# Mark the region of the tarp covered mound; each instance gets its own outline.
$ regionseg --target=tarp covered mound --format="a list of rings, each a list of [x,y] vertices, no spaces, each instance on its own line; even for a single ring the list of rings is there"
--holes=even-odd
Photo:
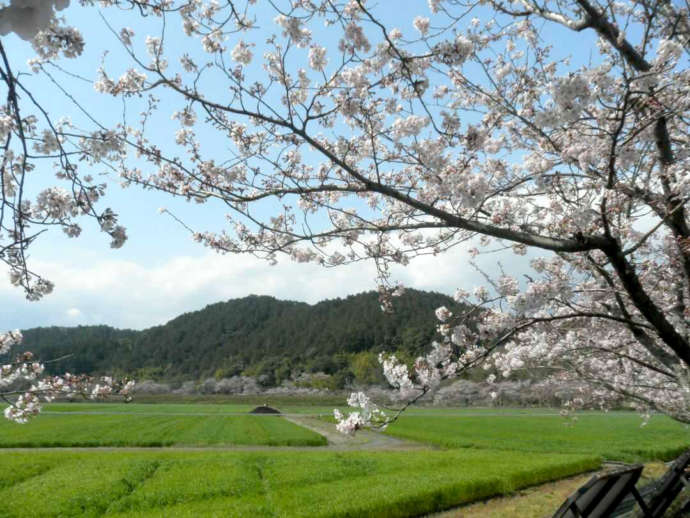
[[[268,406],[266,405],[262,405],[264,406],[259,406],[253,409],[250,413],[253,414],[280,414],[280,411],[274,408]]]

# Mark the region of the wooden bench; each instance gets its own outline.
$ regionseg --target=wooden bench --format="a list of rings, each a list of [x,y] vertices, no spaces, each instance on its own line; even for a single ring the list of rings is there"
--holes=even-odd
[[[643,466],[638,464],[595,475],[567,499],[553,516],[553,518],[606,518],[611,516],[614,511],[625,498],[631,495],[642,505],[646,505],[634,486],[640,478]]]
[[[682,490],[690,485],[688,469],[690,462],[690,449],[671,463],[665,474],[657,480],[640,489],[639,492],[645,502],[644,506],[640,505],[643,516],[651,518],[661,518]],[[613,517],[621,516],[633,510],[639,502],[631,495],[622,501],[611,515]]]
[[[690,449],[675,460],[663,476],[639,490],[635,486],[640,477],[643,466],[638,464],[625,467],[594,476],[567,499],[553,516],[553,518],[611,518],[631,513],[638,505],[644,518],[661,518],[683,489],[690,486],[688,469],[690,464]]]

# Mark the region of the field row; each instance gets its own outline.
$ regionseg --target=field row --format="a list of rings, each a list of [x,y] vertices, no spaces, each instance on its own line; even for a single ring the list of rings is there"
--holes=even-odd
[[[283,398],[283,401],[272,398],[256,399],[262,403],[231,402],[227,401],[199,403],[170,402],[158,403],[141,403],[139,396],[134,403],[104,402],[51,403],[45,405],[45,414],[59,413],[140,414],[156,415],[160,414],[221,415],[247,414],[253,409],[267,402],[269,406],[279,409],[284,414],[332,415],[334,407],[343,411],[349,410],[345,404],[346,397],[334,398],[334,402],[330,404],[319,401],[311,402],[309,398]],[[498,407],[494,408],[478,407],[428,407],[414,406],[406,410],[405,416],[428,416],[432,415],[447,416],[526,416],[530,417],[541,416],[559,416],[559,410],[551,408],[516,408]],[[630,412],[608,412],[607,416],[631,416]],[[601,411],[582,412],[582,415],[600,415]]]
[[[311,452],[153,451],[21,452],[9,450],[0,451],[0,516],[12,518],[79,516],[140,517],[210,517],[305,516],[313,517],[360,516],[383,517],[414,516],[497,495],[509,493],[524,487],[598,468],[601,460],[595,456],[556,454],[523,454],[512,451],[466,450],[389,452]]]
[[[75,404],[71,405],[50,405],[49,412],[23,426],[0,419],[0,447],[149,446],[324,446],[328,443],[324,437],[280,417],[229,413],[226,405],[156,405]],[[418,409],[419,414],[406,414],[386,431],[388,435],[445,448],[495,449],[528,452],[575,453],[600,456],[605,459],[625,461],[669,460],[690,446],[690,434],[687,427],[664,416],[653,416],[644,427],[640,417],[633,413],[591,413],[579,415],[576,422],[542,412],[527,413],[473,413],[475,409]]]
[[[415,409],[388,428],[386,434],[443,448],[400,451],[263,450],[257,451],[163,449],[159,450],[15,450],[11,447],[80,446],[325,446],[326,438],[280,417],[248,415],[248,405],[172,404],[50,404],[47,413],[23,426],[0,419],[0,480],[0,516],[10,518],[80,516],[84,517],[287,516],[343,517],[348,516],[414,516],[516,491],[514,490],[599,468],[603,458],[627,461],[668,460],[690,445],[688,429],[664,416],[654,416],[643,428],[639,416],[631,413],[582,413],[576,422],[565,420],[549,411],[477,409]],[[313,406],[280,408],[287,413],[318,413]]]
[[[20,425],[0,419],[0,447],[13,447],[140,446],[146,447],[182,445],[187,446],[249,445],[266,446],[324,446],[328,443],[324,437],[277,416],[218,416],[174,415],[96,414],[45,414],[24,425]]]
[[[687,427],[665,416],[654,416],[643,427],[640,417],[632,413],[611,415],[600,413],[596,415],[582,415],[574,422],[555,416],[513,417],[509,416],[457,417],[441,417],[435,416],[402,418],[385,432],[395,437],[428,443],[444,448],[475,448],[498,449],[526,452],[579,453],[598,455],[605,459],[629,462],[672,459],[690,447],[690,433]]]

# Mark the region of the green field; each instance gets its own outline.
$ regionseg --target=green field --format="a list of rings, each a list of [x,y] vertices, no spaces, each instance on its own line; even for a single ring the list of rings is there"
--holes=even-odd
[[[690,428],[663,416],[653,416],[645,426],[641,426],[642,419],[634,413],[614,412],[608,413],[582,413],[574,423],[561,417],[543,414],[463,416],[406,415],[389,427],[386,433],[396,437],[429,443],[446,448],[472,448],[509,450],[529,452],[580,453],[599,455],[605,459],[634,462],[648,460],[669,460],[690,446]]]
[[[638,415],[624,412],[581,412],[576,422],[565,420],[550,409],[413,408],[387,430],[386,435],[419,442],[417,449],[377,434],[371,443],[366,434],[346,444],[314,450],[307,446],[327,446],[326,438],[281,417],[248,415],[254,404],[224,400],[213,404],[194,403],[128,404],[108,403],[50,404],[45,413],[24,426],[0,419],[0,497],[0,517],[143,517],[310,516],[334,517],[357,516],[414,516],[517,491],[516,490],[599,468],[603,459],[630,461],[669,459],[690,445],[690,429],[663,416],[654,416],[644,428]],[[303,400],[285,401],[278,408],[305,423],[331,421],[332,407],[319,400],[314,406]],[[100,446],[167,446],[162,449],[96,449]],[[60,450],[40,450],[48,446],[67,447]],[[299,450],[271,446],[302,446]],[[251,451],[235,449],[239,446],[251,446]],[[305,414],[324,417],[305,420]]]
[[[223,415],[247,414],[258,405],[243,403],[230,403],[224,402],[211,404],[203,403],[163,403],[159,404],[141,403],[54,403],[46,405],[44,410],[43,415],[71,413],[76,414],[82,413],[115,414],[144,414],[153,415],[164,414]],[[283,413],[294,414],[332,414],[334,405],[327,406],[321,405],[301,405],[297,402],[292,404],[277,406]],[[343,406],[344,401],[340,401],[340,406]]]
[[[271,452],[203,451],[130,451],[32,452],[6,450],[0,452],[0,517],[113,516],[129,517],[228,516],[369,516],[374,517],[413,516],[496,495],[509,493],[523,487],[597,468],[601,462],[597,457],[580,455],[532,454],[476,450],[381,452],[275,451]]]
[[[177,415],[153,410],[153,416],[142,413],[123,414],[111,413],[71,414],[66,412],[42,415],[25,425],[18,425],[3,419],[0,420],[0,447],[51,447],[84,446],[88,447],[107,446],[208,446],[231,445],[288,446],[322,446],[328,444],[324,437],[277,416],[223,415]]]
[[[44,414],[26,425],[17,425],[0,419],[0,447],[95,446],[213,446],[236,445],[278,446],[323,446],[327,441],[321,436],[279,417],[246,415],[254,406],[242,403],[204,404],[119,404],[80,403],[48,405]],[[413,408],[385,432],[392,436],[446,448],[475,448],[554,453],[580,453],[614,460],[633,461],[657,459],[668,460],[690,445],[690,429],[663,416],[653,416],[645,427],[638,415],[630,412],[580,413],[576,422],[566,420],[549,410],[491,409]],[[329,416],[331,407],[296,404],[280,407],[284,413]]]

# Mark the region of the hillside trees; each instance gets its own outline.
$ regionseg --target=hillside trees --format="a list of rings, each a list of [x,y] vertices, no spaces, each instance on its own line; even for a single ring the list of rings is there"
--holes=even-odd
[[[267,296],[250,296],[210,305],[200,310],[181,315],[164,324],[139,331],[113,329],[107,326],[45,327],[23,330],[23,340],[19,350],[29,350],[40,358],[62,359],[46,365],[46,374],[58,374],[66,371],[94,375],[121,373],[139,380],[149,379],[154,372],[156,380],[168,382],[198,380],[213,376],[217,378],[245,375],[263,378],[266,384],[279,384],[283,381],[293,379],[301,373],[325,373],[336,378],[340,389],[352,374],[359,385],[384,382],[376,355],[384,351],[400,352],[407,357],[415,357],[423,352],[436,334],[435,323],[429,316],[437,306],[453,304],[450,296],[408,289],[396,302],[396,312],[384,315],[378,308],[378,294],[373,291],[339,299],[325,300],[313,305],[300,302],[278,300]]]
[[[382,302],[387,309],[398,288],[391,283],[389,267],[423,254],[439,254],[463,243],[485,251],[507,246],[517,255],[532,254],[532,271],[521,281],[508,268],[470,293],[459,290],[456,299],[474,305],[471,311],[437,310],[443,340],[410,371],[393,357],[383,357],[384,373],[407,405],[438,385],[440,381],[482,361],[490,361],[506,376],[517,370],[547,366],[561,379],[587,382],[585,397],[604,401],[621,397],[689,422],[690,310],[690,231],[686,209],[688,190],[689,27],[687,6],[669,1],[518,0],[430,0],[407,17],[365,0],[338,1],[220,2],[153,0],[149,2],[101,2],[160,18],[160,32],[145,38],[124,27],[110,27],[130,56],[131,64],[118,79],[105,64],[93,86],[102,93],[123,98],[142,117],[82,140],[57,127],[50,134],[32,133],[40,147],[65,141],[91,160],[109,160],[125,182],[203,203],[220,203],[227,207],[229,224],[224,232],[193,230],[194,239],[222,253],[250,253],[272,261],[280,254],[330,267],[361,260],[375,260],[380,273]],[[146,121],[163,112],[180,124],[173,143],[146,131]],[[365,425],[378,414],[361,393],[350,400],[362,410],[342,420],[346,432]],[[5,136],[25,141],[16,115]],[[168,28],[181,26],[189,42],[182,46]],[[60,45],[72,49],[78,37],[60,32]],[[203,146],[210,134],[224,143],[222,149]],[[47,201],[49,207],[71,206],[80,190],[63,203]],[[475,330],[463,322],[469,314],[480,318]],[[108,216],[104,230],[123,236]],[[28,271],[21,260],[12,263],[23,279]],[[23,205],[14,203],[7,214],[23,213]],[[123,158],[128,149],[138,156],[136,163]],[[149,95],[165,96],[166,103],[156,103]],[[14,114],[11,94],[6,113]],[[29,160],[19,152],[13,162]],[[77,202],[75,211],[92,205]]]

